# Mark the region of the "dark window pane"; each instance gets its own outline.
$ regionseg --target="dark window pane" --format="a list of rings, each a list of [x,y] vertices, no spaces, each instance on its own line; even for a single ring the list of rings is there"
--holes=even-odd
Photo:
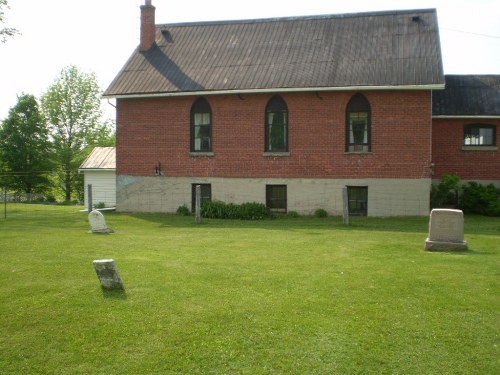
[[[274,96],[269,102],[266,108],[266,141],[265,150],[272,152],[284,152],[288,151],[288,112],[286,104],[282,98],[278,96]]]
[[[211,111],[210,106],[204,98],[199,98],[193,105],[191,112],[191,151],[195,151],[208,152],[212,150],[211,137],[211,130],[212,126],[211,121]]]
[[[496,129],[495,125],[476,124],[474,125],[469,125],[465,126],[464,131],[464,145],[477,146],[494,146],[496,142],[495,137]]]
[[[266,204],[269,209],[274,212],[281,212],[286,213],[287,209],[287,189],[286,185],[266,185]]]
[[[367,216],[368,191],[368,187],[355,187],[349,186],[351,187],[347,187],[348,195],[348,203],[349,215],[356,216]]]
[[[350,101],[347,107],[347,123],[346,146],[346,151],[351,152],[369,152],[371,148],[371,139],[370,130],[371,132],[370,115],[371,111],[369,103],[364,96],[356,93]]]

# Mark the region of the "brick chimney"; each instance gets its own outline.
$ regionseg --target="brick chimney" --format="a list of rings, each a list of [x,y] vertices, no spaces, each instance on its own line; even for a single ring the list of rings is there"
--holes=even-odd
[[[140,6],[141,12],[140,39],[139,51],[144,52],[151,48],[155,42],[156,35],[155,20],[155,7],[151,4],[151,0],[145,0],[145,5]]]

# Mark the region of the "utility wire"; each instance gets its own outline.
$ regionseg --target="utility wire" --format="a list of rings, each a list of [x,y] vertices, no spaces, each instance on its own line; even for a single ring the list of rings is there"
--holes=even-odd
[[[500,36],[494,36],[496,35],[478,33],[461,30],[443,27],[441,29],[460,33],[473,35],[490,38],[495,39],[500,39]]]

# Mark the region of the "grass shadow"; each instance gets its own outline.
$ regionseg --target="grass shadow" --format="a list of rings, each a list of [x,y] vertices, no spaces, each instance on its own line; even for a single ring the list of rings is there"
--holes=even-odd
[[[121,300],[126,300],[127,298],[127,294],[125,290],[126,289],[107,289],[101,286],[101,290],[104,298],[108,299]]]
[[[428,216],[406,217],[351,217],[349,225],[344,225],[341,216],[331,216],[324,218],[318,218],[311,216],[289,217],[285,216],[271,219],[255,220],[203,219],[200,225],[196,223],[194,216],[181,216],[169,213],[129,213],[111,212],[106,215],[119,226],[119,221],[127,221],[128,218],[153,223],[163,228],[192,228],[196,227],[203,228],[250,228],[291,231],[309,229],[330,229],[346,231],[370,231],[418,233],[425,235],[428,231],[429,220]],[[470,233],[495,236],[500,234],[500,218],[466,215],[465,220],[465,234]]]
[[[428,253],[433,254],[445,254],[449,255],[466,256],[476,256],[495,255],[492,253],[481,251],[476,250],[468,248],[469,249],[461,250],[455,250],[451,249],[447,250],[424,250]]]

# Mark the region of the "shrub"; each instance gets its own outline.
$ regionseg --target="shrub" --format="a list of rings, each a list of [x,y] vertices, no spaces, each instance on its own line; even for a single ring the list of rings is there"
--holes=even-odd
[[[247,220],[256,220],[263,219],[270,216],[270,212],[268,208],[262,203],[251,202],[249,203],[243,203],[240,207],[240,219]]]
[[[99,202],[93,207],[96,209],[102,209],[106,207],[106,206],[105,202]]]
[[[454,207],[458,205],[458,199],[460,188],[460,177],[453,175],[444,175],[441,180],[439,184],[431,186],[431,199],[430,197],[431,208],[449,207],[452,206]]]
[[[300,216],[298,212],[296,211],[289,211],[287,214],[287,216],[292,218],[296,218]]]
[[[189,216],[191,213],[188,207],[184,204],[184,205],[178,207],[177,212],[176,210],[177,215],[184,216]]]
[[[231,203],[225,205],[225,213],[224,218],[229,219],[236,219],[240,218],[240,208],[238,205]]]
[[[320,208],[320,209],[315,210],[314,215],[315,217],[320,218],[324,218],[328,216],[328,214],[326,210]]]
[[[50,203],[56,203],[56,197],[53,195],[49,195],[46,197],[46,201]]]
[[[226,205],[224,202],[218,201],[206,201],[208,202],[204,202],[201,208],[201,213],[202,217],[209,218],[225,218],[226,210]]]
[[[471,213],[489,216],[500,216],[500,189],[496,188],[493,184],[486,185],[482,185],[475,182],[470,182],[462,187],[463,191],[460,200],[460,208],[466,213]]]
[[[232,203],[227,204],[220,201],[208,201],[203,204],[201,215],[206,218],[230,219],[257,220],[269,217],[269,209],[264,204],[252,202],[246,203],[239,205]]]

